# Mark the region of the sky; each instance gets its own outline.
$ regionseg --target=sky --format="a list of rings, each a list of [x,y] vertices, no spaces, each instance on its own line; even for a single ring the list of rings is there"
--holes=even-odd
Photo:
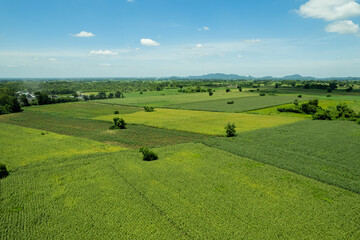
[[[0,0],[0,78],[93,77],[159,77],[200,75],[212,73],[238,74],[245,76],[282,76],[296,74],[306,76],[323,77],[360,76],[360,1],[354,0],[159,0]]]

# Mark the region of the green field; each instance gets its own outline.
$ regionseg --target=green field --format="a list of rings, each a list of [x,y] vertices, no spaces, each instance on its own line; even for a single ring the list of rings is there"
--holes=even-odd
[[[94,141],[85,139],[56,134],[51,132],[47,132],[30,128],[26,128],[2,123],[0,123],[0,145],[1,147],[0,162],[6,164],[11,170],[21,166],[22,167],[36,163],[49,161],[49,159],[63,157],[78,155],[90,155],[95,153],[110,152],[123,150],[125,149],[117,146],[111,146]]]
[[[7,178],[1,180],[0,231],[1,238],[18,239],[93,239],[97,238],[108,239],[276,239],[358,239],[360,235],[359,229],[360,215],[360,199],[357,194],[331,186],[279,169],[200,144],[186,144],[157,149],[160,160],[151,163],[142,161],[139,153],[135,151],[127,151],[86,156],[75,156],[58,159],[50,159],[42,165],[33,164],[25,168],[19,168]],[[13,155],[8,155],[8,165],[18,162]],[[30,151],[25,147],[18,150],[20,154],[26,154]],[[3,147],[11,147],[13,143],[4,143]]]
[[[252,110],[270,107],[271,106],[281,105],[287,103],[293,103],[297,96],[293,95],[294,96],[271,96],[257,96],[237,98],[213,100],[197,102],[193,102],[184,104],[171,105],[168,107],[183,109],[194,110],[198,110],[218,112],[233,112],[237,113]],[[302,101],[306,101],[312,98],[302,98],[298,100]],[[233,101],[233,104],[228,104],[229,101]]]
[[[259,116],[251,114],[233,113],[209,112],[199,111],[164,109],[157,109],[153,112],[145,112],[145,111],[128,114],[120,114],[119,117],[124,118],[126,122],[162,128],[213,135],[225,135],[224,127],[228,122],[235,123],[239,132],[247,131],[251,131],[256,129],[272,127],[304,120],[302,118],[271,116]],[[119,115],[109,115],[107,116],[97,117],[96,120],[102,120],[112,122],[114,117]]]
[[[249,132],[239,134],[236,138],[230,139],[221,138],[213,139],[209,139],[206,144],[241,156],[250,158],[254,160],[292,171],[302,175],[345,188],[360,193],[360,125],[347,121],[303,121],[289,125],[285,125],[280,127]]]
[[[198,93],[184,93],[177,95],[152,96],[147,95],[136,97],[132,97],[126,98],[116,99],[96,100],[96,102],[103,103],[125,105],[142,106],[165,107],[176,104],[181,104],[194,102],[214,100],[221,99],[228,99],[244,97],[259,95],[254,93],[248,93],[236,91],[228,92],[228,93],[224,90],[220,91],[216,91],[213,96],[209,96],[208,92]]]
[[[68,116],[73,116],[72,112],[66,108],[66,113],[54,111],[60,107],[54,105],[54,109],[49,108],[49,107],[36,112],[32,111],[27,111],[20,113],[5,115],[0,116],[0,122],[1,122],[48,131],[73,136],[89,139],[113,145],[118,145],[131,148],[148,147],[154,147],[188,142],[199,141],[209,137],[206,135],[157,128],[141,125],[137,125],[129,124],[125,130],[121,131],[113,131],[109,130],[110,122],[73,118]],[[88,116],[92,113],[87,113],[82,116]],[[51,113],[49,116],[47,109]],[[89,105],[81,105],[85,107]],[[80,112],[84,112],[83,108]]]

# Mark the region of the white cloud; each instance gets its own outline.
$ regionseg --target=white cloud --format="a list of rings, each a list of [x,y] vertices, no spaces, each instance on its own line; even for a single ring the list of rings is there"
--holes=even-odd
[[[204,31],[202,30],[207,31],[211,30],[210,29],[209,27],[205,26],[197,29],[199,30],[197,31]]]
[[[16,65],[9,65],[11,64],[7,65],[8,68],[13,68],[18,66]]]
[[[111,64],[107,63],[104,63],[100,64],[100,66],[111,66]]]
[[[141,39],[140,41],[142,45],[147,46],[158,46],[161,45],[157,42],[151,39]]]
[[[327,26],[325,30],[328,32],[332,32],[342,34],[355,34],[359,32],[360,30],[359,25],[353,23],[353,22],[349,20],[345,20],[343,21],[337,21],[332,23]]]
[[[237,55],[238,58],[243,58],[243,55],[239,55],[241,54]]]
[[[245,41],[245,42],[250,43],[260,43],[261,41],[261,39],[248,39],[246,40]]]
[[[110,56],[119,55],[117,54],[119,53],[108,50],[94,50],[90,51],[89,55],[92,56]]]
[[[127,0],[127,2],[133,2],[135,0]]]
[[[58,59],[54,58],[50,58],[47,60],[52,61],[56,61]]]
[[[95,35],[93,33],[84,31],[81,31],[80,33],[73,35],[76,37],[94,37]]]
[[[203,49],[203,45],[201,44],[197,44],[196,47],[197,48],[201,49],[202,47]]]
[[[300,15],[306,18],[317,18],[324,19],[330,21],[342,19],[346,19],[351,17],[360,16],[360,5],[354,0],[310,0],[302,5],[298,11]]]

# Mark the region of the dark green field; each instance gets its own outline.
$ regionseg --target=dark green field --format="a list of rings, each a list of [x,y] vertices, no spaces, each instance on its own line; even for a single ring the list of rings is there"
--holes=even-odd
[[[211,139],[205,142],[207,145],[221,149],[229,152],[261,162],[292,171],[330,184],[335,185],[360,193],[360,125],[347,121],[303,121],[289,125],[268,129],[263,129],[240,134],[235,138],[230,139],[224,138]]]
[[[194,110],[212,111],[219,112],[233,112],[237,113],[274,106],[279,105],[290,103],[293,103],[298,96],[294,95],[292,96],[257,96],[237,98],[223,99],[205,101],[197,102],[186,103],[182,104],[170,105],[168,107],[174,108]],[[311,99],[310,97],[305,97],[298,100],[300,101],[305,101]],[[234,104],[228,104],[228,102],[232,102],[233,100]]]
[[[113,145],[118,145],[132,148],[161,146],[197,141],[209,138],[209,136],[200,134],[183,132],[179,131],[151,127],[140,125],[129,124],[125,130],[121,131],[113,131],[109,130],[110,123],[109,122],[75,118],[61,116],[68,114],[57,113],[57,116],[53,114],[41,113],[33,111],[26,111],[26,112],[0,116],[0,122],[1,122],[48,131],[61,134],[85,138]],[[123,109],[118,106],[117,109]],[[86,117],[90,114],[86,113]]]

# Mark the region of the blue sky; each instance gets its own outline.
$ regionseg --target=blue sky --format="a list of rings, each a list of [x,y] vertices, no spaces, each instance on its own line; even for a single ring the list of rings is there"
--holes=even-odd
[[[355,0],[208,0],[37,0],[0,0],[0,77],[153,77],[198,75],[217,72],[257,76],[282,76],[292,74],[312,75],[317,77],[340,76],[360,76],[360,4]]]

